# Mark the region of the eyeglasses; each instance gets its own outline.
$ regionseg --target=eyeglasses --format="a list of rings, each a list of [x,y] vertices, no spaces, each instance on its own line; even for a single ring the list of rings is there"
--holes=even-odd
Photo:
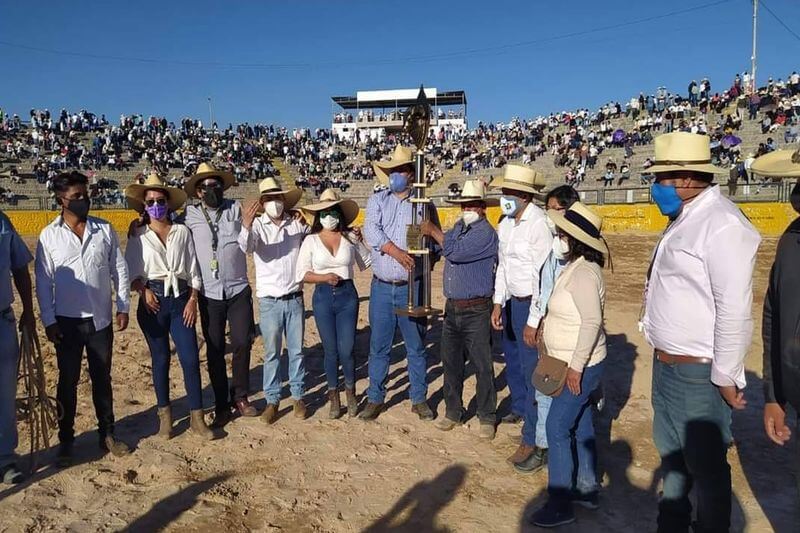
[[[162,197],[163,198],[151,199],[145,200],[145,205],[150,206],[157,204],[160,206],[163,206],[167,204],[167,199]]]

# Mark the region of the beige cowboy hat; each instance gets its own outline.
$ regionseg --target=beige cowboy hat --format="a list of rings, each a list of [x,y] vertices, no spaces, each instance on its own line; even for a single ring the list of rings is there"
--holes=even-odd
[[[452,199],[446,199],[445,202],[456,204],[463,204],[476,201],[481,201],[485,202],[487,206],[495,206],[499,205],[499,198],[493,197],[486,198],[486,184],[481,180],[468,180],[465,183],[459,197]]]
[[[511,163],[505,166],[503,176],[494,179],[489,186],[492,188],[505,188],[533,194],[539,194],[546,184],[546,179],[544,175],[529,167],[524,165]]]
[[[399,144],[395,149],[394,152],[388,161],[373,162],[373,168],[379,182],[385,185],[389,184],[389,174],[391,170],[405,165],[414,164],[414,151],[410,148]]]
[[[169,186],[157,173],[150,173],[142,184],[131,184],[125,190],[125,195],[128,201],[128,207],[139,212],[144,211],[144,198],[147,191],[154,189],[164,191],[168,199],[168,207],[174,212],[186,203],[187,197],[187,193],[178,188]]]
[[[580,202],[576,202],[569,208],[563,212],[552,210],[547,211],[547,214],[557,227],[577,240],[606,255],[609,253],[608,248],[601,235],[602,223],[602,217],[593,212],[584,204]]]
[[[787,178],[800,177],[800,148],[794,151],[788,150],[777,150],[761,156],[755,159],[751,164],[750,171],[761,176],[770,177],[782,177]]]
[[[343,226],[347,227],[355,220],[359,212],[359,207],[357,203],[350,199],[341,198],[339,194],[333,189],[328,188],[321,194],[317,203],[302,206],[300,209],[315,215],[321,211],[337,206],[342,213],[343,218],[342,221]]]
[[[267,177],[260,182],[258,187],[259,195],[258,201],[261,205],[260,198],[264,196],[272,197],[273,196],[283,196],[284,210],[287,211],[293,208],[301,198],[303,194],[303,190],[298,188],[294,188],[286,190],[282,189],[275,178],[271,177]],[[263,206],[258,210],[263,211]]]
[[[226,190],[232,186],[235,182],[235,176],[230,172],[216,169],[212,164],[203,162],[199,164],[195,173],[188,179],[184,185],[184,190],[189,197],[194,198],[197,184],[206,178],[213,177],[219,178],[223,183],[223,189]]]
[[[686,170],[714,174],[721,173],[723,170],[711,164],[710,140],[708,136],[686,132],[675,132],[661,135],[655,138],[655,148],[654,165],[647,170],[652,173],[659,173]]]

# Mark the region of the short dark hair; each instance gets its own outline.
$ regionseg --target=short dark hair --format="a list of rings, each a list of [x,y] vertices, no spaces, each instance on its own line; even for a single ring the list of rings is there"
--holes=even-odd
[[[77,171],[72,171],[68,172],[63,172],[57,175],[52,181],[52,188],[54,192],[58,194],[66,192],[71,186],[80,185],[87,186],[89,181],[87,176]]]
[[[545,198],[545,206],[549,201],[551,199],[555,199],[558,203],[560,207],[567,209],[580,200],[579,195],[574,188],[568,185],[561,185],[548,192]]]
[[[601,268],[605,266],[605,257],[601,252],[565,233],[568,239],[569,245],[569,251],[567,255],[568,262],[572,262],[582,256],[586,261],[598,264]]]

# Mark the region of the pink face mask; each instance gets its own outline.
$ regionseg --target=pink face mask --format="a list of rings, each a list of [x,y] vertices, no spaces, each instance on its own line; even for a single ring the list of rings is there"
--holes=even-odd
[[[167,216],[168,210],[168,206],[155,203],[151,206],[145,206],[146,211],[151,218],[158,220],[162,219]]]

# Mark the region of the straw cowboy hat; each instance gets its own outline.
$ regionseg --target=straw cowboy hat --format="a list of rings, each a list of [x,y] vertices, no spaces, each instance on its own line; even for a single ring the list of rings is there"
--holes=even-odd
[[[654,165],[647,170],[652,173],[658,173],[684,170],[713,174],[722,172],[723,170],[711,164],[710,140],[708,136],[686,132],[675,132],[661,135],[655,138],[655,158]]]
[[[391,170],[405,165],[414,164],[414,153],[412,149],[406,146],[398,145],[388,161],[373,162],[373,168],[379,182],[385,185],[389,184],[389,175]]]
[[[359,212],[359,207],[356,202],[350,199],[344,199],[333,189],[328,188],[320,196],[318,203],[306,205],[301,207],[302,210],[310,213],[316,215],[320,212],[328,209],[337,205],[342,214],[342,225],[346,227],[350,225],[355,219]]]
[[[577,240],[606,255],[608,254],[608,248],[601,235],[602,223],[602,217],[593,212],[584,203],[577,202],[564,212],[549,210],[547,214],[558,228],[571,236]]]
[[[519,164],[506,164],[503,176],[494,179],[489,186],[492,188],[504,188],[534,194],[538,194],[545,187],[546,179],[544,175],[527,166]]]
[[[751,172],[766,177],[783,177],[787,178],[796,177],[800,177],[800,148],[794,151],[788,150],[777,150],[761,156],[755,159],[752,163],[750,169]]]
[[[188,196],[194,198],[197,184],[201,181],[207,178],[214,177],[219,178],[223,183],[223,189],[226,190],[234,184],[235,178],[231,172],[216,169],[212,164],[203,162],[199,164],[194,175],[191,176],[184,185],[184,190]]]
[[[272,177],[267,177],[260,182],[258,187],[259,193],[259,204],[260,202],[260,198],[265,196],[270,197],[271,201],[273,196],[283,196],[284,210],[287,211],[293,208],[299,201],[303,194],[302,189],[296,188],[285,190],[281,189],[277,181]],[[259,209],[263,211],[263,206]]]
[[[487,198],[486,195],[486,184],[480,180],[468,180],[465,183],[459,197],[452,199],[446,199],[445,202],[456,204],[463,204],[476,201],[481,201],[485,202],[487,206],[495,206],[499,205],[499,199],[495,197]]]
[[[128,200],[128,207],[140,212],[144,210],[144,200],[146,192],[153,189],[161,190],[167,195],[168,201],[168,207],[174,212],[186,203],[187,197],[187,193],[178,188],[169,186],[164,181],[158,174],[150,173],[142,184],[131,184],[125,190],[125,194]]]

